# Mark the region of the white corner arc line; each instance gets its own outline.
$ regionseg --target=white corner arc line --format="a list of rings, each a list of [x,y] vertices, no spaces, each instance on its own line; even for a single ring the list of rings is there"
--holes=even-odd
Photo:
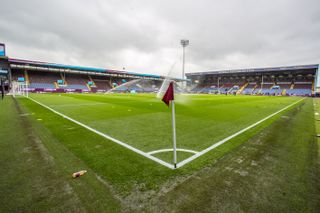
[[[118,144],[126,148],[154,161],[168,168],[173,169],[174,169],[174,166],[173,165],[166,162],[149,154],[144,152],[125,143],[121,141],[103,133],[88,126],[63,114],[37,101],[30,97],[27,99],[29,99],[47,109],[60,116],[89,130],[101,136]]]
[[[179,168],[190,162],[203,155],[219,146],[233,138],[241,134],[254,127],[268,119],[291,107],[292,106],[307,98],[303,98],[287,106],[268,116],[249,126],[220,141],[203,150],[192,156],[182,161],[177,164],[177,168]]]
[[[174,150],[171,148],[167,148],[169,149],[162,149],[149,152],[147,154],[153,155],[154,154],[165,152],[170,152]],[[199,152],[197,151],[186,149],[178,148],[175,150],[182,152],[187,152],[191,153],[196,154]]]

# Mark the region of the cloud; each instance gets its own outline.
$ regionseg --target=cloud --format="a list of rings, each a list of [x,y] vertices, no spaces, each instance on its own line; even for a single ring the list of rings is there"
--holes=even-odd
[[[221,1],[205,0],[195,1],[187,0],[181,1],[155,0],[151,1],[145,0],[120,1],[112,0],[94,0],[90,1],[78,0],[62,1],[64,0],[46,1],[37,0],[25,1],[12,0],[3,2],[0,17],[0,29],[1,41],[7,44],[7,52],[10,57],[38,60],[60,63],[117,69],[125,68],[131,71],[164,74],[169,73],[170,67],[174,64],[175,73],[179,73],[181,69],[181,53],[180,39],[185,38],[190,39],[190,44],[187,48],[187,58],[186,72],[239,68],[317,63],[320,57],[320,2],[316,0],[280,0],[276,2],[264,0],[233,0]]]

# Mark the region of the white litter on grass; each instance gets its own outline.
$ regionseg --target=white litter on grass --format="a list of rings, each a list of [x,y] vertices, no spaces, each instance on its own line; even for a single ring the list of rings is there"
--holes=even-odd
[[[252,160],[251,162],[251,166],[257,166],[258,165],[256,161]]]
[[[319,115],[318,111],[317,113],[316,111],[315,115]]]
[[[228,171],[232,171],[234,169],[230,167],[226,167],[224,168]]]
[[[27,116],[31,114],[28,113],[23,113],[25,114],[20,114],[20,116]]]
[[[240,164],[244,161],[243,160],[241,157],[235,160],[235,161]]]
[[[36,120],[41,121],[43,120],[39,118]]]
[[[247,171],[243,170],[235,170],[234,172],[240,175],[241,176],[247,176],[249,173]]]
[[[288,116],[281,116],[281,118],[287,119],[291,118]]]
[[[232,182],[230,181],[224,181],[227,186],[231,186],[232,184]]]

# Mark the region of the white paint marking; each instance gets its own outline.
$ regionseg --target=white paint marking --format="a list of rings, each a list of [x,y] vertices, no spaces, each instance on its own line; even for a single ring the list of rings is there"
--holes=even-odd
[[[63,117],[64,118],[69,120],[95,133],[120,145],[129,149],[135,152],[156,162],[171,169],[174,169],[174,165],[168,163],[160,159],[153,156],[151,155],[157,153],[159,150],[146,153],[127,144],[112,137],[98,131],[88,126],[69,117],[33,99],[29,97],[29,99],[55,113]],[[251,125],[226,138],[201,151],[196,153],[192,156],[184,160],[177,164],[177,168],[179,168],[190,162],[203,155],[219,146],[233,138],[241,134],[254,127],[268,119],[276,115],[294,105],[307,98],[303,98],[289,105],[270,115]],[[168,150],[172,151],[172,149],[165,149],[163,150]],[[188,150],[191,151],[193,150]]]
[[[303,98],[291,104],[272,114],[249,126],[245,128],[226,138],[218,142],[196,154],[184,160],[177,164],[177,168],[179,168],[190,162],[203,155],[221,145],[233,138],[241,134],[254,127],[268,119],[276,115],[294,105],[300,102],[306,98]]]
[[[155,154],[165,152],[171,152],[174,150],[171,148],[167,149],[164,149],[152,151],[147,153],[148,154],[152,155]],[[187,152],[195,154],[199,153],[197,151],[186,149],[182,149],[178,148],[175,150],[182,152]]]
[[[125,143],[110,136],[105,134],[86,125],[63,114],[41,103],[29,97],[29,99],[40,105],[45,108],[62,117],[83,127],[101,136],[118,144],[139,154],[156,162],[162,165],[168,167],[166,168],[174,169],[174,167],[173,165],[166,162],[149,154],[144,152],[129,145]]]
[[[20,114],[20,116],[29,116],[31,114],[27,113],[23,113],[25,114]]]

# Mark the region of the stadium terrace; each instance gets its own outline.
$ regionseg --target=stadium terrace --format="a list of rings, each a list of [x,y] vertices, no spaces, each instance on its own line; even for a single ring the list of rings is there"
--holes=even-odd
[[[192,83],[194,85],[191,91],[195,93],[235,94],[252,95],[283,95],[290,96],[294,95],[299,96],[311,96],[319,93],[320,83],[318,79],[318,64],[313,64],[311,65],[287,66],[281,67],[259,68],[245,69],[225,70],[204,72],[192,73],[188,73],[187,77]]]

